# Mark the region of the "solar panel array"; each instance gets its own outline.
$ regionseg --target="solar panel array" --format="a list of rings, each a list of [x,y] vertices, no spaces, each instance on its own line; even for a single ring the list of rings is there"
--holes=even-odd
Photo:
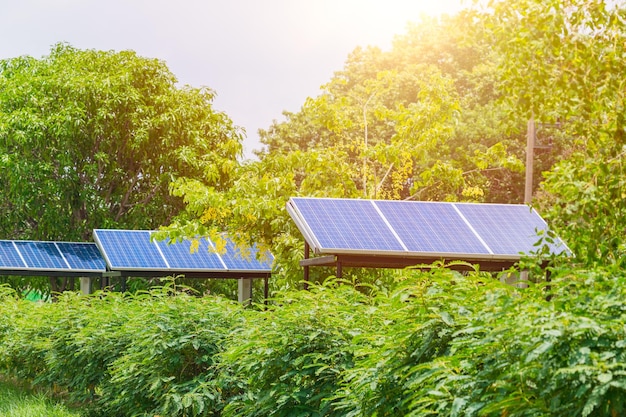
[[[536,244],[548,226],[535,210],[526,205],[454,203],[317,198],[291,198],[287,204],[287,209],[308,243],[316,254],[363,254],[399,256],[426,256],[465,259],[519,259],[521,254],[537,251]],[[557,238],[554,243],[548,243],[549,251],[553,253],[569,252],[566,245]]]
[[[260,259],[257,258],[258,249],[254,247],[243,250],[226,237],[223,253],[217,251],[214,243],[206,239],[198,239],[199,247],[192,253],[190,241],[170,243],[151,239],[152,231],[138,230],[108,230],[100,229],[93,232],[96,243],[86,242],[33,241],[25,240],[0,240],[0,273],[17,274],[21,272],[32,275],[37,273],[59,275],[65,274],[75,276],[83,273],[91,276],[112,271],[196,272],[270,273],[273,257],[269,252]]]
[[[21,271],[55,271],[82,272],[106,272],[106,264],[97,247],[94,243],[53,242],[44,241],[0,240],[0,270]]]
[[[138,230],[126,230],[96,229],[93,233],[95,241],[102,253],[110,270],[131,271],[191,272],[196,271],[235,272],[250,273],[254,272],[267,273],[271,272],[272,255],[268,253],[261,259],[257,259],[258,248],[254,247],[249,248],[243,252],[229,239],[225,236],[225,251],[217,251],[215,243],[208,239],[202,238],[198,240],[199,246],[196,251],[191,251],[191,241],[173,242],[159,241],[151,239],[152,231]]]

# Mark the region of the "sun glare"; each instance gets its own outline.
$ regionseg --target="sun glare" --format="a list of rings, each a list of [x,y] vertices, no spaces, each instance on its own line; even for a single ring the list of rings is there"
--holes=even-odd
[[[325,8],[340,19],[351,21],[360,31],[362,26],[364,33],[371,40],[387,39],[391,42],[391,35],[399,34],[403,32],[409,22],[418,22],[423,15],[435,16],[443,14],[455,14],[466,6],[467,0],[439,0],[435,1],[429,0],[343,0],[332,2],[332,5],[325,3]]]

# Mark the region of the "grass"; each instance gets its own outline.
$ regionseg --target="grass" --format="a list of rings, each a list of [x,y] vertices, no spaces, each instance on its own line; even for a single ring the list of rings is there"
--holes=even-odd
[[[5,417],[80,417],[80,413],[76,411],[71,411],[65,406],[54,401],[42,394],[38,394],[18,387],[6,381],[0,381],[0,416]]]

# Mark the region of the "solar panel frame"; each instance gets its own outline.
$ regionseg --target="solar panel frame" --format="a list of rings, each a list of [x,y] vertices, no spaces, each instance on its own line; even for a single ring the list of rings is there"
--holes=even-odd
[[[316,254],[330,253],[335,254],[406,254],[406,249],[402,243],[371,200],[296,197],[298,198],[291,198],[287,204],[287,209],[305,237]],[[339,244],[350,241],[359,247],[339,246]],[[350,236],[341,235],[333,237],[332,233],[342,232],[350,232]],[[321,216],[313,210],[322,206],[325,210]],[[359,208],[360,212],[348,212],[348,208]],[[377,247],[382,241],[385,246],[381,249]],[[360,242],[358,238],[366,238],[365,242]],[[367,224],[366,220],[373,221],[375,224]],[[315,233],[321,228],[323,234]],[[335,212],[327,209],[329,205]]]
[[[198,251],[190,254],[191,241],[187,240],[172,243],[151,239],[151,235],[156,231],[142,230],[95,229],[93,233],[95,241],[102,253],[109,269],[119,271],[126,271],[130,276],[133,271],[139,273],[149,273],[155,276],[161,273],[176,273],[197,275],[198,273],[217,274],[241,273],[243,278],[246,274],[271,274],[271,265],[264,264],[260,269],[254,262],[248,262],[250,269],[241,268],[241,264],[236,268],[230,268],[224,261],[225,254],[215,252],[215,245],[210,239],[200,238]],[[144,254],[148,253],[154,263],[150,264],[138,262],[132,263],[128,253],[134,249],[121,239],[122,236],[133,236],[134,246],[143,246]],[[123,254],[111,249],[110,244],[116,244],[123,247]],[[187,260],[194,260],[184,267],[184,260],[174,258],[177,254]],[[116,257],[118,255],[125,259],[125,263],[121,263]],[[203,261],[210,260],[208,264],[200,265]],[[111,235],[115,235],[118,239],[110,239]],[[200,258],[191,258],[196,256]]]
[[[481,229],[481,224],[474,219],[475,226],[463,215],[458,205],[481,206],[489,205],[493,206],[518,207],[514,210],[524,209],[531,212],[530,206],[522,205],[471,203],[417,202],[410,202],[383,200],[338,199],[298,197],[293,197],[287,203],[287,210],[308,243],[316,255],[356,255],[411,258],[420,259],[443,258],[452,260],[485,261],[501,260],[506,261],[516,261],[521,259],[522,253],[510,251],[495,251],[489,246],[490,239],[485,240],[475,228]],[[400,242],[404,250],[389,250],[383,247],[365,249],[344,247],[332,247],[324,246],[319,234],[320,218],[315,219],[315,215],[309,212],[312,200],[318,201],[317,206],[319,208],[330,202],[336,202],[341,200],[360,201],[351,207],[365,207],[365,202],[369,202],[377,208],[382,219]],[[473,249],[455,252],[437,250],[419,251],[415,250],[414,242],[406,237],[406,232],[395,228],[404,222],[411,223],[405,219],[394,219],[388,205],[392,204],[401,205],[406,203],[432,204],[424,207],[448,206],[456,211],[458,216],[454,222],[459,228],[464,222],[468,228],[463,227],[464,235],[474,240]],[[547,223],[533,210],[534,215],[542,221],[543,230],[547,229]],[[559,240],[565,252],[569,252],[565,244]],[[321,219],[331,218],[325,212]],[[303,211],[303,203],[307,203],[308,208]],[[477,251],[479,247],[476,240],[483,246]],[[451,219],[455,218],[451,211]],[[358,216],[353,213],[353,217]]]
[[[37,241],[33,240],[0,240],[0,271],[9,271],[33,274],[38,272],[58,275],[67,274],[73,276],[83,273],[90,275],[97,273],[105,273],[106,265],[95,244],[90,242]],[[90,263],[80,261],[81,254],[75,252],[67,245],[80,245],[84,250],[83,255],[89,256],[92,262]],[[11,252],[9,260],[9,252]]]

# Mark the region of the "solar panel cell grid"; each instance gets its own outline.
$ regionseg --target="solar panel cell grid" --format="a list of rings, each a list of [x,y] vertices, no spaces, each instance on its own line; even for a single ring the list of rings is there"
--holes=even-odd
[[[401,251],[405,250],[370,201],[366,200],[332,199],[309,199],[300,198],[292,200],[296,203],[297,208],[323,249],[329,249],[348,248],[354,250],[376,250]]]
[[[102,271],[106,270],[106,264],[100,252],[95,244],[91,243],[82,243],[58,242],[57,246],[60,251],[69,265],[73,270],[92,271]]]
[[[244,253],[238,248],[235,245],[230,239],[226,239],[226,252],[221,256],[229,271],[240,271],[251,270],[260,271],[271,270],[271,255],[267,254],[268,258],[267,259],[257,259],[258,248],[254,247],[250,248],[249,253]]]
[[[29,268],[40,269],[48,269],[52,270],[65,269],[70,269],[57,248],[54,242],[19,241],[15,241],[15,245]]]
[[[14,245],[12,241],[0,241],[0,268],[22,268],[26,267]]]
[[[187,270],[198,269],[205,269],[226,270],[217,253],[209,252],[209,244],[207,240],[203,238],[199,240],[199,247],[195,252],[191,253],[191,240],[186,240],[179,242],[175,242],[171,244],[165,241],[157,241],[157,244],[161,250],[161,252],[166,259],[170,268],[175,269]]]
[[[471,204],[456,204],[458,209],[492,250],[494,254],[509,255],[516,255],[522,253],[528,253],[536,249],[535,244],[539,239],[536,230],[545,230],[547,227],[544,221],[533,211],[527,206],[519,205]]]
[[[96,239],[100,244],[106,259],[111,269],[130,270],[152,269],[163,270],[169,269],[164,259],[161,255],[155,243],[150,241],[150,231],[120,230],[104,230],[100,229],[93,232]]]
[[[410,252],[489,254],[488,249],[483,245],[470,228],[457,213],[453,206],[447,203],[395,201],[375,201],[375,203]]]

